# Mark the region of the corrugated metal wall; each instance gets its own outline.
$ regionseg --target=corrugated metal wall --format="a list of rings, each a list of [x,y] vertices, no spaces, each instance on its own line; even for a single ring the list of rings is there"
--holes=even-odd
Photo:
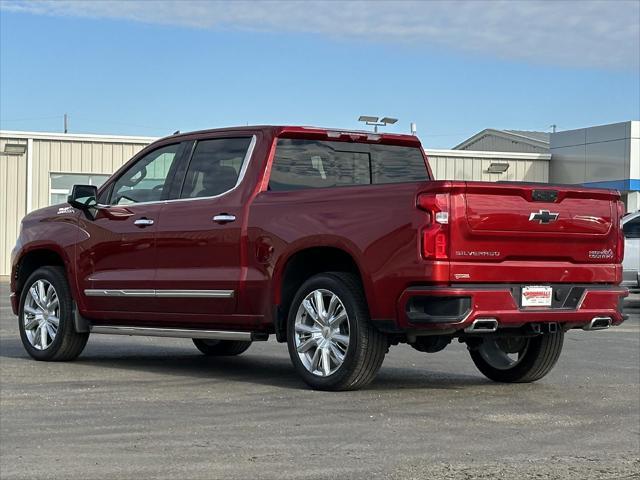
[[[29,203],[32,211],[49,205],[51,173],[97,174],[111,174],[154,139],[98,136],[80,136],[53,134],[44,134],[36,133],[32,135],[27,132],[0,132],[0,275],[10,275],[10,253],[15,243],[21,219],[26,215]],[[32,170],[31,199],[27,199],[28,152],[21,155],[9,155],[2,153],[6,143],[28,145],[28,138],[32,138]]]
[[[33,141],[33,195],[32,204],[34,209],[49,205],[50,173],[59,173],[111,174],[143,148],[147,144],[127,144],[110,142],[42,140]]]
[[[26,145],[27,140],[0,138],[0,274],[5,275],[10,273],[9,257],[17,236],[20,222],[26,211],[26,200],[27,184],[26,180],[27,170],[26,152],[21,155],[9,155],[3,153],[6,143]]]
[[[427,155],[436,179],[441,180],[466,180],[489,181],[515,181],[548,182],[550,154],[538,154],[506,153],[499,155],[495,152],[473,152],[465,150],[426,150]],[[503,174],[487,173],[490,163],[506,163],[510,166]]]
[[[495,135],[485,135],[476,141],[465,147],[463,150],[501,152],[514,152],[537,153],[548,153],[548,147],[547,149],[529,144],[525,142],[520,142],[499,137]]]

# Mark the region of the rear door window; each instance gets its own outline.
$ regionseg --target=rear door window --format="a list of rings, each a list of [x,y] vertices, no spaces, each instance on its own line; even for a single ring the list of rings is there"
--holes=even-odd
[[[197,141],[187,169],[181,194],[181,198],[197,198],[218,196],[234,188],[238,182],[252,138],[247,136],[240,138],[221,138]]]
[[[424,160],[418,148],[376,145],[342,142],[289,139],[279,139],[270,178],[269,189],[276,191],[304,189],[422,181],[427,180],[428,176]]]

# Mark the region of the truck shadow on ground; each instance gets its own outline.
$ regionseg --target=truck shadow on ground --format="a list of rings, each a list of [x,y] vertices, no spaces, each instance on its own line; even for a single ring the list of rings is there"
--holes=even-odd
[[[51,374],[59,367],[59,374],[64,376],[65,368],[73,369],[71,378],[78,376],[78,369],[86,368],[144,372],[156,375],[175,376],[202,379],[204,383],[212,381],[214,385],[226,382],[244,382],[298,390],[308,388],[295,371],[288,358],[249,352],[237,357],[209,357],[196,353],[185,353],[185,348],[143,346],[136,353],[124,348],[109,349],[104,346],[95,346],[86,350],[76,361],[68,363],[49,363],[54,369]],[[384,364],[373,383],[368,386],[366,390],[429,389],[457,389],[478,386],[486,386],[490,383],[484,377],[444,372],[436,372],[418,368],[386,367]],[[5,339],[0,342],[0,358],[29,362],[36,362],[27,355],[18,339]]]

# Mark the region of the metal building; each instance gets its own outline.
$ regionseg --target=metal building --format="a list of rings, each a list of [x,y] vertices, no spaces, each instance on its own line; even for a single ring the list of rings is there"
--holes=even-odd
[[[113,172],[154,139],[149,137],[59,134],[55,133],[0,131],[0,275],[10,274],[9,256],[17,237],[20,221],[28,212],[49,205],[65,201],[71,186],[76,183],[99,185]]]
[[[619,123],[559,132],[551,134],[551,148],[552,160],[550,170],[550,180],[555,183],[581,184],[588,186],[616,189],[621,192],[626,203],[627,211],[640,211],[640,120]]]
[[[549,142],[550,134],[546,132],[532,131],[509,130],[485,129],[456,146],[454,150],[470,150],[481,151],[504,152],[541,153],[549,153]]]
[[[549,182],[549,163],[552,155],[545,153],[495,152],[487,151],[444,150],[427,149],[425,150],[436,179],[441,180],[512,181]]]

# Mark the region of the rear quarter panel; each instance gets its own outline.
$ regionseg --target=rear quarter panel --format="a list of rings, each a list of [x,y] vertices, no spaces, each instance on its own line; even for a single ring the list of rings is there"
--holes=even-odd
[[[295,253],[310,247],[335,247],[350,254],[360,269],[372,319],[395,319],[395,301],[403,290],[414,282],[425,283],[432,275],[434,264],[422,262],[419,251],[418,232],[426,220],[425,213],[416,208],[416,196],[426,185],[422,183],[406,183],[402,184],[313,189],[283,192],[266,191],[257,195],[250,209],[249,228],[249,244],[259,248],[263,245],[272,250],[272,254],[261,263],[255,254],[250,256],[248,290],[254,293],[252,308],[270,318],[272,304],[280,304],[280,289],[284,265]]]

